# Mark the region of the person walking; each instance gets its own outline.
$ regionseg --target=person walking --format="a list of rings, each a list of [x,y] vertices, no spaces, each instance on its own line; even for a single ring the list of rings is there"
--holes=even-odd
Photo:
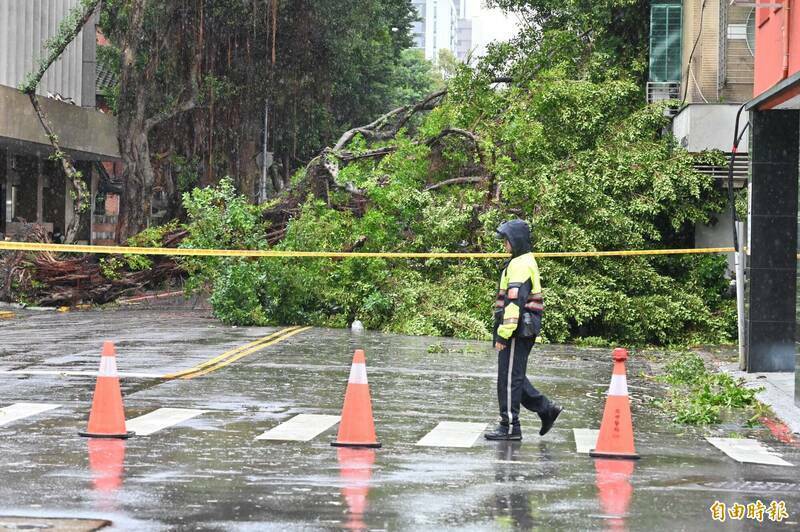
[[[502,270],[495,305],[494,343],[498,354],[498,367],[497,390],[500,415],[500,423],[495,429],[484,434],[487,440],[522,440],[522,434],[519,415],[521,405],[538,414],[541,420],[540,435],[544,436],[552,427],[563,408],[539,392],[526,377],[527,362],[531,350],[535,343],[536,336],[540,334],[543,311],[543,301],[538,266],[532,252],[530,227],[525,221],[517,219],[502,223],[497,230],[498,237],[504,239],[505,248],[512,256]]]

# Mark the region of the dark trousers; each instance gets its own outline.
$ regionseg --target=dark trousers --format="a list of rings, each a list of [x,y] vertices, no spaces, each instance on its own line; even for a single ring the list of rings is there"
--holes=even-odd
[[[507,347],[498,352],[498,368],[497,391],[501,420],[501,424],[519,425],[519,419],[520,405],[540,415],[548,410],[550,403],[549,399],[535,389],[526,376],[527,363],[530,352],[535,342],[535,338],[523,339],[512,337]]]

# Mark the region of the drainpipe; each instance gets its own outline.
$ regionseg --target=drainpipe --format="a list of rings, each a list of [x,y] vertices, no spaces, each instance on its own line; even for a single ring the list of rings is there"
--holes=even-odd
[[[784,5],[784,23],[783,46],[782,79],[787,79],[789,72],[789,53],[790,31],[790,12],[791,0],[788,0]]]

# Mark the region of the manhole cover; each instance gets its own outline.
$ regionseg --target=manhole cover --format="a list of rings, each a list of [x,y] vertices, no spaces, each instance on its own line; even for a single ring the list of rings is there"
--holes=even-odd
[[[66,518],[48,518],[28,517],[0,516],[0,531],[15,530],[31,530],[33,531],[42,530],[62,532],[90,532],[98,530],[110,525],[111,521],[103,520],[80,519]]]

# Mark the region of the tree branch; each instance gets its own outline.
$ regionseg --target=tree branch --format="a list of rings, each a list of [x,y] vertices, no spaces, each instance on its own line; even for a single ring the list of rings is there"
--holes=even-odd
[[[485,181],[487,177],[479,176],[464,176],[466,177],[461,177],[449,179],[441,182],[430,185],[425,188],[425,191],[430,191],[438,189],[449,185],[471,183],[481,183]]]
[[[156,126],[182,113],[187,112],[197,107],[199,96],[198,71],[201,61],[201,55],[199,51],[195,55],[190,77],[190,87],[189,89],[190,95],[180,103],[149,118],[144,121],[144,129],[147,134]]]
[[[81,173],[74,166],[70,157],[61,149],[58,137],[54,131],[45,112],[41,107],[37,96],[34,92],[28,94],[30,101],[45,132],[50,142],[54,149],[54,155],[60,162],[67,178],[70,182],[75,193],[73,209],[74,214],[71,221],[65,229],[65,243],[72,243],[76,239],[80,224],[80,214],[86,209],[88,192]]]
[[[351,152],[338,152],[338,158],[344,162],[352,162],[352,161],[370,158],[380,158],[395,152],[397,151],[397,146],[389,146],[377,149],[366,152],[355,154]]]
[[[39,120],[54,150],[54,157],[59,160],[66,176],[73,188],[73,216],[65,230],[65,243],[73,243],[77,237],[80,224],[80,217],[88,205],[87,198],[89,194],[84,183],[82,174],[74,166],[71,157],[62,150],[57,136],[45,112],[40,105],[36,92],[39,84],[48,69],[62,54],[69,45],[77,36],[102,3],[102,0],[82,0],[80,4],[71,10],[67,16],[60,22],[57,34],[45,43],[45,49],[49,50],[49,54],[40,60],[36,71],[29,74],[19,88],[22,93],[27,94]]]

